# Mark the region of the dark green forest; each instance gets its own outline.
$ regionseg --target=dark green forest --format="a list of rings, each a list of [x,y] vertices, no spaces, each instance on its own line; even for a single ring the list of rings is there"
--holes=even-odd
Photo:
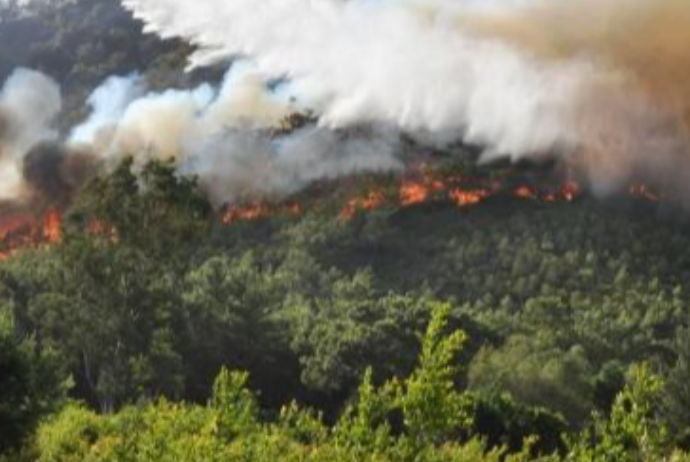
[[[348,199],[373,187],[399,184],[395,176],[373,176],[317,185],[290,200],[304,202],[301,214],[276,213],[259,219],[224,224],[193,178],[178,177],[172,164],[154,162],[139,170],[128,160],[114,172],[90,182],[65,214],[62,243],[19,252],[0,264],[0,445],[10,460],[72,461],[81,460],[506,460],[685,460],[680,452],[690,444],[690,338],[687,288],[690,257],[687,217],[668,204],[632,199],[601,201],[583,196],[572,202],[540,202],[500,194],[465,209],[443,199],[404,207],[392,204],[343,219],[341,211]]]

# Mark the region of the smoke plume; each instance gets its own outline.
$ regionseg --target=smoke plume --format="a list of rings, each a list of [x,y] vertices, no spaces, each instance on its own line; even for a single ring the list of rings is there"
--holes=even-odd
[[[124,5],[162,37],[183,37],[198,46],[190,66],[232,62],[221,84],[206,83],[187,90],[150,91],[141,75],[111,76],[90,94],[88,117],[62,136],[54,127],[62,106],[60,89],[49,77],[26,69],[15,70],[0,92],[0,200],[65,202],[90,175],[111,168],[124,156],[134,156],[139,165],[153,158],[174,160],[180,173],[197,175],[215,203],[288,194],[314,181],[364,171],[384,171],[402,168],[408,140],[436,147],[462,142],[483,147],[482,161],[557,158],[588,178],[590,188],[603,194],[619,190],[635,180],[662,184],[670,193],[690,195],[690,86],[690,7],[682,0],[199,0],[123,0]],[[301,124],[293,125],[291,114],[311,114]]]
[[[339,128],[370,123],[392,126],[411,134],[437,135],[441,140],[457,139],[485,146],[484,160],[506,157],[514,160],[559,155],[587,174],[595,190],[607,192],[638,176],[682,189],[690,173],[688,126],[690,119],[690,10],[686,0],[532,0],[511,1],[431,0],[198,0],[126,0],[122,3],[148,24],[148,30],[166,37],[184,37],[200,47],[190,64],[200,66],[238,56],[249,56],[263,75],[289,80],[289,92],[297,101],[315,111],[322,127]]]
[[[299,129],[287,125],[296,108],[288,95],[282,93],[279,85],[270,86],[251,64],[235,63],[220,86],[204,84],[194,89],[149,92],[143,79],[137,74],[109,77],[88,98],[90,113],[86,120],[71,129],[66,137],[61,137],[53,126],[61,108],[60,88],[48,77],[35,71],[19,69],[8,79],[0,96],[0,202],[10,201],[29,209],[43,209],[66,205],[75,191],[90,177],[116,166],[124,156],[132,156],[138,166],[154,158],[175,161],[180,173],[197,176],[213,201],[219,206],[238,199],[277,197],[293,192],[315,180],[364,171],[389,171],[401,166],[396,152],[400,142],[398,131],[376,127],[355,131],[336,131],[307,124]]]
[[[91,116],[82,124],[74,128],[69,140],[70,145],[90,150],[105,164],[124,155],[136,156],[135,160],[144,161],[153,158],[174,159],[182,173],[197,175],[215,203],[220,204],[240,198],[253,198],[283,195],[294,191],[314,180],[367,170],[391,170],[399,165],[393,146],[398,144],[398,137],[377,129],[377,136],[346,135],[313,126],[283,136],[277,135],[295,109],[289,98],[268,87],[264,78],[251,65],[240,63],[232,67],[219,88],[204,84],[190,91],[171,90],[160,93],[146,93],[138,76],[110,78],[94,92],[89,100],[92,110]]]
[[[52,127],[54,120],[60,112],[62,103],[59,87],[54,81],[40,73],[25,69],[18,69],[6,81],[0,93],[0,200],[11,200],[25,196],[28,192],[22,179],[23,164],[26,156],[32,148],[40,144],[53,142],[58,139],[58,133]]]

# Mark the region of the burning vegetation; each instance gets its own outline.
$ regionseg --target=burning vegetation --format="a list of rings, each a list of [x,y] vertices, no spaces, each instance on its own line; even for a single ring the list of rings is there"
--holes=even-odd
[[[12,213],[2,217],[0,224],[0,261],[4,260],[16,252],[23,249],[32,248],[58,243],[62,237],[62,231],[61,214],[56,210],[50,210],[41,216],[33,216],[28,214]]]
[[[357,213],[370,211],[385,207],[410,207],[433,202],[453,202],[459,209],[475,206],[492,197],[501,196],[533,201],[549,202],[572,202],[582,194],[581,186],[571,180],[564,181],[559,187],[544,187],[528,184],[509,186],[497,180],[478,179],[457,174],[443,175],[421,168],[400,179],[392,189],[390,185],[375,186],[363,193],[353,194],[343,205],[339,215],[342,220],[351,220]],[[5,259],[16,251],[59,243],[63,235],[61,212],[52,208],[43,215],[36,216],[26,213],[6,213],[0,225],[0,259]],[[221,222],[228,226],[238,222],[258,220],[278,215],[299,216],[305,211],[305,205],[292,201],[278,203],[255,202],[244,205],[227,205],[221,213]],[[655,202],[662,200],[663,196],[652,191],[644,185],[632,185],[629,191],[630,197]],[[89,233],[96,235],[106,235],[115,237],[118,233],[112,227],[98,220],[93,220],[89,226]]]
[[[565,203],[577,200],[583,193],[582,187],[575,181],[567,178],[557,181],[537,181],[521,178],[515,173],[505,174],[499,177],[483,174],[476,175],[438,170],[425,164],[410,169],[393,181],[375,181],[363,188],[360,181],[354,181],[358,192],[348,188],[338,215],[341,220],[348,221],[358,214],[387,207],[406,208],[432,203],[452,203],[460,209],[474,207],[491,198],[506,197],[521,200],[548,203]],[[17,251],[59,243],[63,235],[62,213],[60,208],[52,208],[41,214],[8,210],[0,214],[0,260],[5,259]],[[225,226],[277,216],[296,217],[320,205],[312,199],[290,199],[281,201],[252,201],[227,205],[219,212],[220,222]],[[666,197],[643,184],[630,185],[628,192],[630,198],[652,202],[664,201]],[[118,240],[117,229],[101,220],[92,219],[87,226],[89,234],[105,237],[114,242]]]
[[[449,201],[461,208],[471,207],[479,204],[485,200],[497,196],[509,196],[522,199],[550,202],[569,202],[574,200],[581,194],[581,189],[577,183],[569,180],[558,186],[543,187],[525,184],[517,186],[510,186],[505,182],[498,180],[466,176],[459,174],[439,175],[425,169],[422,169],[413,173],[410,177],[401,181],[393,198],[382,190],[372,190],[362,197],[351,199],[341,213],[342,218],[350,218],[358,211],[368,211],[387,205],[406,207],[432,202]]]
[[[367,212],[386,207],[406,208],[436,202],[449,202],[461,209],[477,206],[486,200],[497,197],[510,197],[521,200],[548,203],[565,203],[577,200],[583,193],[583,189],[577,181],[567,178],[560,180],[541,183],[526,179],[516,183],[516,175],[510,174],[500,178],[494,178],[483,175],[469,175],[457,173],[442,173],[426,166],[411,169],[392,183],[377,183],[353,193],[348,193],[340,210],[339,217],[344,220],[350,220],[358,213]],[[251,221],[278,215],[298,216],[311,206],[306,202],[302,203],[291,201],[282,203],[253,202],[243,205],[235,205],[227,206],[222,215],[222,222],[227,225],[243,221]],[[654,202],[665,200],[664,196],[655,192],[643,183],[630,186],[628,193],[631,198]]]

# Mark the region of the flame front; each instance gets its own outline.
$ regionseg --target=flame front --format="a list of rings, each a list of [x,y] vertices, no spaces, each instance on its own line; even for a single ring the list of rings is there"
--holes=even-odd
[[[62,239],[62,220],[60,212],[56,210],[50,210],[44,214],[42,218],[37,218],[29,214],[25,214],[19,213],[3,219],[0,228],[0,260],[6,259],[15,253],[23,249],[40,247],[44,245],[50,245],[59,243]]]
[[[52,210],[45,215],[44,219],[42,232],[44,241],[49,244],[54,244],[60,242],[62,238],[62,225],[61,216],[59,212],[55,210]]]
[[[282,214],[290,216],[297,216],[302,214],[303,210],[302,205],[298,203],[289,203],[278,205],[271,205],[267,203],[261,203],[257,202],[246,205],[235,205],[226,207],[221,215],[221,222],[226,225],[231,225],[237,222],[248,221],[253,221],[272,216],[278,214]]]
[[[386,186],[374,186],[363,193],[352,196],[346,201],[338,216],[347,222],[359,213],[375,210],[386,206],[408,208],[433,202],[448,202],[462,209],[473,207],[495,196],[513,197],[522,200],[548,202],[572,202],[582,195],[581,187],[572,180],[565,181],[557,188],[525,184],[507,187],[499,180],[480,179],[454,174],[440,174],[432,172],[422,166],[410,172],[397,186],[397,195]],[[63,225],[60,211],[52,209],[39,218],[30,213],[10,212],[0,213],[0,261],[23,249],[28,249],[57,244],[63,240]],[[278,215],[289,216],[300,216],[310,207],[308,202],[301,203],[293,201],[280,203],[255,202],[244,205],[227,206],[221,214],[221,222],[228,226],[239,222],[254,221]],[[95,219],[89,223],[87,230],[91,235],[106,238],[115,244],[120,241],[116,228]],[[658,202],[668,199],[663,195],[655,192],[643,184],[633,184],[628,190],[630,197],[650,202]]]
[[[340,213],[341,218],[348,220],[352,218],[358,211],[370,211],[381,207],[386,204],[387,201],[384,193],[379,190],[375,190],[369,192],[366,196],[349,200],[347,204]]]
[[[222,218],[222,222],[227,225],[233,224],[238,221],[251,221],[266,217],[270,215],[270,210],[267,204],[257,203],[244,206],[234,206],[227,208]]]

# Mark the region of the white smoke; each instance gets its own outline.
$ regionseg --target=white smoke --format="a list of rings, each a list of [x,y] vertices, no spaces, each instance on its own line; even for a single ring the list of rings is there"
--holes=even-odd
[[[90,152],[106,167],[131,154],[141,163],[152,158],[175,159],[181,173],[196,174],[218,204],[242,197],[287,194],[313,181],[368,170],[387,170],[401,168],[402,134],[427,144],[439,145],[460,140],[485,147],[483,159],[509,158],[514,160],[559,155],[586,173],[594,189],[603,193],[622,188],[633,177],[649,175],[682,189],[690,176],[690,89],[690,8],[679,0],[360,0],[124,0],[157,34],[186,37],[199,46],[191,64],[199,66],[232,57],[233,64],[221,85],[204,84],[194,89],[149,92],[139,76],[109,77],[88,99],[92,114],[69,134],[67,152]],[[16,195],[21,186],[20,169],[22,159],[33,146],[58,139],[50,124],[60,109],[60,89],[46,77],[31,71],[18,71],[7,83],[0,102],[2,120],[0,174],[5,178],[0,196]],[[310,111],[318,121],[292,133],[286,118],[297,111]],[[626,30],[635,32],[622,43]]]
[[[317,113],[322,126],[341,128],[366,123],[392,125],[407,132],[448,134],[486,147],[485,159],[508,157],[513,159],[558,154],[581,165],[598,191],[614,189],[631,176],[653,173],[679,185],[686,182],[690,162],[688,135],[690,96],[687,85],[690,67],[690,9],[685,0],[500,0],[488,1],[462,0],[196,0],[122,0],[148,26],[148,30],[166,37],[180,36],[200,46],[190,64],[200,66],[235,56],[250,56],[262,74],[289,79],[292,95]]]
[[[246,63],[237,63],[231,68],[218,90],[206,83],[191,91],[171,90],[160,93],[146,93],[139,78],[135,75],[125,78],[110,78],[88,98],[93,111],[88,119],[73,130],[70,139],[71,145],[89,150],[106,162],[115,161],[125,155],[135,156],[135,160],[143,162],[151,158],[174,159],[183,173],[196,175],[218,205],[242,197],[278,196],[292,192],[314,180],[334,177],[365,170],[391,170],[399,166],[394,147],[398,145],[397,134],[378,129],[375,136],[344,135],[322,128],[313,127],[283,136],[275,135],[282,129],[286,118],[296,110],[288,95],[271,90],[254,67]]]
[[[59,87],[52,79],[38,72],[26,69],[16,69],[5,83],[0,94],[0,200],[14,199],[23,195],[22,168],[24,156],[35,146],[41,143],[55,141],[58,137],[58,132],[51,127],[61,109],[62,103]]]
[[[172,0],[130,0],[123,2],[149,24],[149,29],[165,36],[182,35],[204,46],[194,58],[193,65],[203,65],[219,58],[241,54],[252,56],[261,70],[269,75],[284,76],[291,80],[294,94],[319,113],[324,124],[336,126],[374,122],[394,123],[406,130],[455,130],[460,136],[465,130],[480,138],[487,132],[498,147],[513,142],[494,138],[494,131],[517,130],[499,121],[500,128],[486,127],[484,111],[492,113],[495,106],[531,117],[540,105],[554,103],[541,86],[559,75],[559,70],[537,66],[503,45],[493,42],[475,40],[458,29],[456,19],[460,5],[473,3],[453,1],[410,1],[262,0],[260,8],[251,0],[185,2]],[[531,147],[533,141],[519,141]],[[480,121],[473,116],[481,111]],[[527,125],[527,120],[514,126]]]
[[[277,197],[293,192],[315,180],[365,171],[387,171],[401,167],[397,154],[400,142],[397,130],[370,127],[366,130],[341,132],[310,125],[294,131],[287,119],[297,109],[290,96],[277,85],[268,86],[265,79],[252,64],[237,62],[219,86],[203,84],[194,89],[148,92],[143,78],[136,74],[123,77],[109,77],[87,98],[91,111],[86,120],[72,129],[66,139],[62,139],[53,124],[61,109],[60,88],[50,78],[36,71],[19,69],[8,79],[0,95],[0,200],[31,200],[33,187],[25,176],[28,164],[38,169],[42,161],[53,162],[47,158],[54,155],[55,169],[74,156],[75,165],[81,165],[85,155],[102,171],[114,167],[124,156],[133,156],[139,166],[152,159],[174,159],[181,174],[196,175],[217,205],[238,199]],[[55,179],[64,172],[54,171]]]
[[[90,99],[92,112],[88,119],[72,131],[71,143],[91,145],[100,156],[108,157],[120,155],[149,156],[181,161],[194,154],[212,140],[223,135],[226,131],[242,127],[248,130],[253,130],[277,127],[282,119],[289,114],[289,103],[273,97],[258,74],[249,67],[237,65],[230,70],[219,90],[206,83],[192,90],[169,90],[157,93],[146,93],[138,77],[120,78],[110,78],[94,92]]]
[[[91,115],[87,121],[72,130],[70,141],[74,143],[92,143],[103,135],[102,132],[118,124],[128,106],[135,100],[145,95],[145,86],[141,77],[137,73],[126,77],[114,76],[109,78],[89,96],[87,103],[91,109]]]

